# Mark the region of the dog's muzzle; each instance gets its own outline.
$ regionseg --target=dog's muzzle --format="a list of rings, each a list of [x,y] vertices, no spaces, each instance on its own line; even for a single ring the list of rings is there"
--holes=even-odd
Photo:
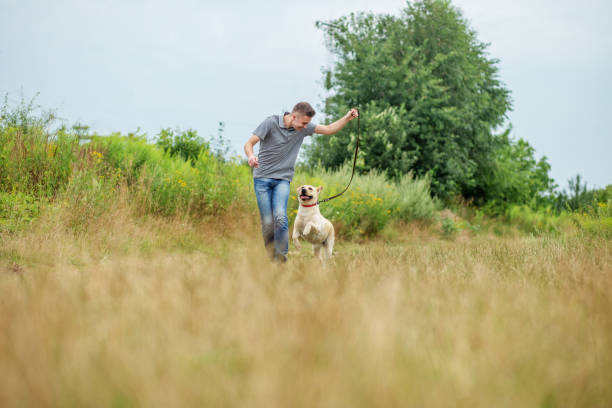
[[[300,193],[300,199],[304,201],[307,201],[313,198],[313,196],[308,195],[306,189],[302,189],[302,191]]]

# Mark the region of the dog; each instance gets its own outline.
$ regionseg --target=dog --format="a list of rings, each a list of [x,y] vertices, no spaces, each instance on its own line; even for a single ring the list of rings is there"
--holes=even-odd
[[[298,212],[294,224],[292,238],[294,245],[299,250],[301,246],[299,240],[300,237],[309,242],[313,245],[313,254],[323,262],[327,259],[331,258],[335,239],[335,232],[332,223],[321,215],[318,204],[319,193],[322,191],[322,187],[314,187],[310,185],[303,185],[297,188],[297,192],[299,204]]]

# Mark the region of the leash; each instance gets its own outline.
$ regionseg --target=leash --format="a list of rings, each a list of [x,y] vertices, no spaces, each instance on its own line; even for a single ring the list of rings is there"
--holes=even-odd
[[[338,194],[332,196],[319,201],[317,201],[316,205],[326,202],[338,197],[347,191],[353,179],[356,167],[356,162],[359,148],[360,130],[360,120],[361,114],[358,108],[357,111],[358,114],[357,119],[357,127],[358,129],[356,146],[354,156],[353,167],[351,177],[348,184],[344,190]]]

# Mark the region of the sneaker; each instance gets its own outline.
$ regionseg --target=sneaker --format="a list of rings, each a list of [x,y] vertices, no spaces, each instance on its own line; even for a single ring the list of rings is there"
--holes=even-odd
[[[288,258],[286,255],[282,254],[276,254],[273,259],[274,262],[281,263],[286,263],[288,259]]]

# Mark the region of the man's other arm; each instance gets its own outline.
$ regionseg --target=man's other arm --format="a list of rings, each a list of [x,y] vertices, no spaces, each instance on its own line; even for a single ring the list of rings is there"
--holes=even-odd
[[[253,168],[258,168],[258,157],[254,155],[253,147],[260,141],[259,137],[253,134],[244,145],[244,151],[247,157],[249,166]]]

